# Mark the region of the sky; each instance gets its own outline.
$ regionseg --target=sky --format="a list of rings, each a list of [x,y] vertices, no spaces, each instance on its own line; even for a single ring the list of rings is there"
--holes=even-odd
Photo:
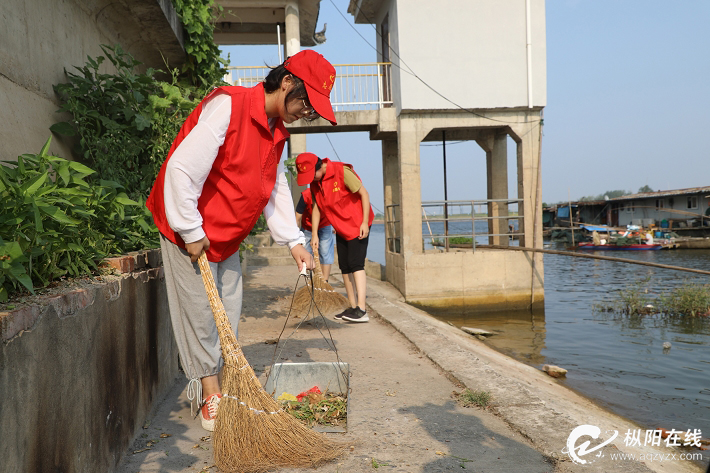
[[[710,3],[704,0],[685,0],[677,2],[653,0],[546,0],[547,104],[544,110],[544,132],[542,146],[542,193],[544,203],[554,203],[621,189],[633,192],[646,185],[655,190],[667,190],[710,185],[710,147],[704,140],[710,133]],[[354,25],[352,16],[346,13],[348,0],[322,0],[317,31],[327,22],[326,43],[313,48],[335,65],[376,62],[376,33],[372,25]],[[370,141],[367,133],[308,134],[308,150],[320,156],[353,164],[369,192],[376,212],[383,210],[383,186],[380,141]],[[477,200],[486,198],[485,154],[474,141],[446,145],[448,196],[450,200]],[[424,143],[420,150],[423,201],[444,200],[442,147],[440,143]],[[264,46],[222,46],[223,56],[229,54],[232,66],[275,65],[279,63],[277,45]],[[509,198],[517,197],[513,142],[509,139]]]

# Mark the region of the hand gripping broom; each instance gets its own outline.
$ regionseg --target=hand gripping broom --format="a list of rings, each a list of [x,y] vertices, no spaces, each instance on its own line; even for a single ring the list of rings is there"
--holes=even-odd
[[[213,441],[215,462],[219,469],[227,473],[242,473],[263,472],[278,466],[314,466],[333,459],[342,454],[344,446],[308,428],[283,409],[263,388],[245,357],[234,333],[218,293],[205,253],[202,253],[198,262],[217,328],[224,362],[222,381],[222,396],[218,410]]]
[[[335,291],[332,286],[323,279],[322,270],[320,265],[318,249],[313,248],[313,253],[315,261],[315,269],[310,280],[306,279],[306,285],[299,289],[294,296],[292,306],[294,311],[299,314],[309,315],[311,308],[318,310],[323,315],[327,315],[334,312],[338,312],[350,306],[349,300],[341,294]]]

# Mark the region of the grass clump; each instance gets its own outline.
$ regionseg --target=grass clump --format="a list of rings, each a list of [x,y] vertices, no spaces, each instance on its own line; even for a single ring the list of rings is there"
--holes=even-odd
[[[491,394],[489,392],[480,390],[472,390],[467,388],[458,395],[458,399],[460,404],[465,407],[469,407],[474,406],[485,408],[489,405],[492,398]]]
[[[658,304],[660,311],[669,315],[692,316],[710,316],[710,285],[689,284],[691,285],[676,288],[668,293],[660,295],[658,299]]]
[[[390,464],[388,462],[380,461],[374,458],[372,458],[371,461],[371,465],[373,469],[377,469],[381,466],[390,466]]]
[[[601,312],[612,312],[627,315],[641,315],[662,314],[672,316],[710,316],[710,284],[686,283],[657,295],[650,294],[647,286],[651,278],[646,278],[634,283],[631,287],[619,291],[615,299],[609,302],[605,302],[594,305],[594,310]]]

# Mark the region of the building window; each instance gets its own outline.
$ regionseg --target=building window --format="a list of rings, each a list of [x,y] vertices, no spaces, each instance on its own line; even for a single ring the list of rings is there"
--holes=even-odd
[[[625,209],[627,213],[632,213],[634,210],[635,206],[633,201],[629,201],[631,202],[627,202],[625,206]]]
[[[662,199],[656,199],[656,210],[659,210],[664,208],[664,200]]]
[[[698,207],[698,200],[697,196],[692,196],[687,198],[687,208],[690,209],[697,209]]]

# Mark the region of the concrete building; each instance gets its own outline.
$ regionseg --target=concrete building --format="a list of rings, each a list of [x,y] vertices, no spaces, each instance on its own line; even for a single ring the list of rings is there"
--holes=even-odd
[[[65,69],[71,71],[74,66],[84,66],[88,56],[95,57],[102,54],[101,44],[112,45],[119,44],[147,67],[164,68],[163,56],[173,68],[181,65],[185,59],[183,30],[170,0],[68,0],[60,2],[41,0],[7,0],[0,3],[0,17],[2,21],[0,33],[0,116],[5,125],[0,130],[0,160],[14,160],[21,154],[38,152],[51,134],[48,127],[66,118],[55,113],[60,105],[52,86],[66,81]],[[64,157],[71,158],[70,146],[54,138],[50,151]],[[108,61],[104,65],[106,73],[111,70]]]
[[[631,224],[647,227],[653,225],[661,227],[664,220],[671,229],[705,227],[710,226],[710,186],[652,192],[634,194],[610,199],[613,225],[624,226]]]
[[[489,243],[507,245],[508,219],[508,204],[516,201],[521,246],[542,247],[542,218],[539,170],[542,109],[546,103],[545,0],[503,2],[492,0],[453,0],[444,4],[420,0],[351,0],[348,9],[357,22],[376,25],[378,33],[378,61],[392,63],[391,78],[393,108],[396,112],[396,136],[382,138],[386,217],[386,276],[410,302],[438,306],[473,306],[477,308],[527,307],[534,301],[540,304],[544,298],[542,257],[538,255],[479,248],[472,251],[442,252],[424,250],[422,243],[422,207],[419,150],[422,141],[475,140],[486,153],[487,171],[487,191],[486,200]],[[517,147],[517,197],[510,199],[508,186],[507,139],[510,135]]]
[[[539,170],[542,111],[546,103],[545,0],[502,2],[494,0],[451,0],[444,6],[424,0],[351,0],[347,9],[357,23],[372,23],[378,32],[377,53],[371,64],[336,66],[337,78],[331,96],[339,126],[333,128],[325,121],[290,124],[292,157],[305,150],[305,141],[298,137],[304,133],[369,131],[371,140],[382,140],[386,236],[386,278],[398,288],[409,302],[430,306],[473,306],[477,308],[520,308],[544,301],[542,256],[481,247],[481,237],[486,244],[509,245],[509,224],[516,219],[521,246],[542,247],[542,214]],[[419,150],[424,141],[473,140],[486,152],[487,195],[471,195],[470,201],[422,202]],[[246,22],[238,28],[264,31],[270,38],[259,40],[273,42],[277,24],[285,23],[286,56],[295,53],[295,38],[317,42],[315,30],[304,33],[294,26],[315,28],[315,22],[297,18],[313,11],[311,0],[267,2],[273,12],[254,13],[255,2],[220,0],[221,5],[233,5],[233,14]],[[448,219],[448,208],[469,205],[472,236],[477,243],[473,251],[441,251],[428,248],[422,230],[424,208],[440,208]],[[263,79],[267,70],[255,68],[232,68],[232,83],[251,86]],[[509,136],[516,145],[517,166],[509,171],[507,160]],[[508,172],[516,174],[517,189],[508,189]],[[254,21],[245,20],[252,11]],[[258,19],[266,24],[253,25]],[[276,19],[269,27],[269,18]]]
[[[284,58],[295,54],[301,50],[301,46],[313,46],[325,42],[325,29],[316,33],[321,0],[215,0],[216,4],[222,7],[222,11],[215,19],[215,29],[214,38],[216,43],[222,45],[249,45],[282,44],[284,48]],[[240,81],[243,77],[232,78],[228,76],[227,80],[238,85],[252,86],[262,81],[267,72],[264,68],[240,68],[248,71],[247,81]],[[288,142],[288,157],[294,157],[307,150],[306,138],[305,134],[293,134]],[[303,188],[299,188],[294,179],[291,183],[292,194],[297,197]]]

